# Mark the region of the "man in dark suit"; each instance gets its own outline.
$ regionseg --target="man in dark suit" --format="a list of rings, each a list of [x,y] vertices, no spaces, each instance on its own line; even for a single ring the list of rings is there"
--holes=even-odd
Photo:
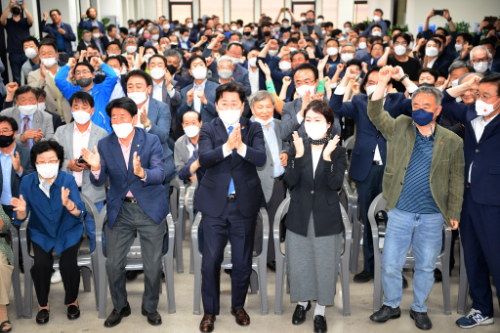
[[[59,55],[59,59],[65,62],[70,58],[74,56],[72,48],[71,42],[76,41],[76,37],[72,30],[71,25],[61,22],[61,13],[58,9],[50,10],[50,15],[53,22],[52,24],[47,24],[48,13],[44,13],[44,18],[41,23],[41,30],[55,37],[57,42],[58,49]]]
[[[93,148],[93,153],[82,147],[82,154],[85,160],[91,166],[90,181],[95,186],[103,186],[109,178],[110,185],[107,194],[107,216],[106,237],[107,259],[106,265],[110,291],[114,309],[104,323],[105,328],[118,325],[123,318],[132,314],[127,298],[125,272],[126,258],[137,232],[140,238],[144,261],[145,286],[141,311],[151,325],[161,325],[161,316],[157,311],[162,265],[161,261],[163,244],[166,228],[165,218],[169,212],[168,200],[164,194],[165,173],[163,166],[163,149],[157,136],[150,134],[144,129],[135,127],[139,122],[137,104],[127,96],[113,101],[107,105],[106,111],[111,120],[114,133],[99,141],[98,146]]]
[[[86,13],[82,14],[80,23],[79,24],[78,28],[80,29],[91,30],[92,26],[97,26],[102,34],[103,36],[105,33],[104,26],[102,22],[101,21],[97,21],[97,12],[95,8],[93,7],[89,7],[86,12]],[[88,17],[88,20],[85,20],[85,17]]]
[[[182,67],[182,56],[180,52],[176,50],[168,50],[163,54],[167,61],[167,68],[172,77],[173,80],[177,81],[181,89],[189,85],[190,81],[184,77],[183,77],[181,73],[183,68]],[[181,69],[178,74],[179,67]]]
[[[204,242],[202,269],[202,298],[205,313],[199,327],[201,332],[212,332],[214,328],[215,316],[220,314],[220,270],[226,244],[229,239],[232,246],[232,303],[231,314],[235,316],[237,324],[245,326],[250,324],[250,318],[243,308],[248,289],[252,263],[252,257],[256,220],[259,208],[266,205],[256,167],[263,167],[266,161],[265,143],[261,125],[240,116],[244,110],[245,92],[241,86],[230,82],[217,87],[215,103],[219,117],[210,123],[203,122],[198,143],[199,149],[199,160],[201,167],[206,168],[206,173],[201,181],[195,201],[194,209],[203,213],[204,235],[208,241]]]
[[[89,31],[84,31],[82,34],[82,41],[78,44],[77,49],[77,51],[81,53],[82,51],[86,51],[88,46],[93,45],[95,45],[95,42],[92,37],[92,33]]]

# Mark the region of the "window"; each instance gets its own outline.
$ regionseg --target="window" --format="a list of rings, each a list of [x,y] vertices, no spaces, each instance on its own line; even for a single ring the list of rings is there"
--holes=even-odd
[[[355,1],[354,8],[354,22],[356,23],[360,23],[368,19],[368,6],[367,1]]]
[[[254,22],[254,1],[231,0],[231,21],[235,21],[239,19],[243,20],[244,24],[245,25],[251,22]]]
[[[324,17],[324,22],[331,22],[334,24],[334,28],[338,28],[337,20],[338,4],[338,0],[329,0],[325,1],[325,0],[323,2],[323,9],[322,14]]]
[[[297,19],[300,19],[300,15],[307,12],[307,11],[311,10],[315,11],[315,1],[313,0],[292,0],[292,11]],[[317,14],[316,16],[315,14],[315,20],[316,18]],[[325,0],[328,1],[332,1],[330,0]]]
[[[271,17],[273,24],[275,19],[280,12],[283,7],[284,9],[284,0],[261,0],[261,13],[265,13],[265,15]],[[280,23],[283,18],[282,14],[280,17]],[[260,18],[256,18],[255,21],[258,22]]]
[[[223,17],[224,19],[223,10],[223,0],[200,0],[200,16],[203,18],[204,15],[208,15],[208,17],[212,17],[214,15],[218,16],[220,18],[220,22],[222,23],[224,22]]]

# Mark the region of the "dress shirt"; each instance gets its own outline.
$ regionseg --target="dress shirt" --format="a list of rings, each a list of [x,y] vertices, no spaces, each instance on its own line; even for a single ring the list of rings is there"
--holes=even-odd
[[[123,88],[121,84],[121,75],[118,75],[117,82],[115,85],[113,92],[112,92],[110,97],[110,101],[112,101],[116,99],[121,98],[126,96],[123,90]]]
[[[189,137],[186,136],[186,146],[189,152],[189,156],[190,158],[193,154],[195,149],[198,149],[198,143],[195,145],[193,144],[189,138]]]
[[[162,81],[159,83],[158,84],[153,81],[153,86],[152,97],[156,100],[160,102],[164,102],[162,100],[162,89],[164,82],[165,81]]]
[[[432,68],[438,57],[436,57],[432,60],[428,61],[427,68]]]
[[[46,196],[50,199],[50,189],[52,185],[56,178],[56,176],[55,176],[49,181],[47,181],[44,179],[39,175],[38,174],[39,182],[39,187]]]
[[[24,132],[24,118],[27,116],[20,112],[21,121],[19,130],[20,134],[18,135],[22,135]],[[33,114],[26,117],[29,117],[28,126],[31,130],[33,127]],[[33,139],[28,139],[29,145],[30,150],[34,144]]]
[[[271,153],[273,162],[274,177],[276,178],[282,175],[285,171],[284,167],[281,164],[280,154],[278,141],[276,133],[274,129],[276,123],[272,122],[269,125],[269,131],[264,124],[262,128],[264,135],[266,143],[267,143]]]
[[[142,112],[146,112],[146,114],[148,114],[149,108],[149,101],[150,103],[149,96],[147,100],[145,103],[142,107],[138,109],[138,121],[135,127],[144,128],[148,133],[151,127],[145,129],[143,124],[140,121],[140,117],[142,113]]]
[[[2,170],[3,185],[2,186],[2,193],[0,199],[2,205],[10,206],[12,198],[11,184],[12,164],[12,160],[10,154],[4,154],[0,152],[0,163]],[[15,155],[16,144],[13,149],[11,154]],[[24,171],[24,169],[21,173],[17,173],[20,178]]]
[[[97,46],[101,55],[103,55],[106,53],[104,52],[103,51],[103,50],[101,46],[102,46],[100,39],[96,39],[98,40],[95,40],[95,43]]]
[[[471,122],[472,127],[475,133],[477,143],[479,143],[483,134],[485,127],[494,119],[498,116],[498,114],[486,121],[485,122],[484,117],[480,116],[474,118]],[[472,167],[474,162],[472,161],[470,165],[468,178],[468,182],[471,183],[471,177]]]
[[[253,71],[251,66],[249,64],[248,67],[248,77],[250,82],[252,94],[260,90],[259,81],[259,70],[257,66],[257,70]]]
[[[78,128],[75,122],[74,125],[73,142],[73,158],[78,158],[81,154],[82,148],[87,148],[89,143],[91,127],[93,122],[90,122],[88,129],[82,133]],[[82,181],[83,171],[79,172],[74,172],[73,170],[73,175],[78,186],[78,187],[82,187]]]
[[[193,82],[194,93],[193,104],[193,109],[199,113],[201,112],[201,104],[202,106],[201,99],[197,96],[197,92],[200,91],[204,91],[207,80],[206,78],[203,82],[203,83],[198,86],[197,86],[195,82]]]

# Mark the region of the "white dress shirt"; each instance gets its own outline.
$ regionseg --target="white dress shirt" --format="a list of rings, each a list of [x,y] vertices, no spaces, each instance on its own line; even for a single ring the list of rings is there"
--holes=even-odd
[[[162,102],[162,88],[164,84],[164,80],[159,83],[158,84],[153,81],[153,84],[152,97],[156,100],[160,102]]]
[[[121,98],[126,96],[123,90],[123,88],[121,84],[121,75],[119,75],[117,79],[117,83],[116,83],[112,93],[110,97],[110,102],[116,99]]]
[[[151,127],[145,129],[143,124],[140,121],[140,117],[142,113],[142,112],[146,112],[147,115],[149,110],[149,105],[150,101],[149,96],[143,107],[139,108],[138,111],[137,115],[138,117],[138,121],[136,125],[134,126],[141,128],[142,128],[149,132],[149,131]]]
[[[249,64],[248,67],[248,76],[251,86],[251,88],[252,94],[260,90],[259,87],[259,69],[257,66],[257,70],[253,71],[251,66]]]
[[[83,133],[79,130],[75,122],[74,125],[73,140],[73,158],[78,158],[81,154],[82,148],[87,148],[89,143],[91,127],[93,122],[90,122],[88,129]],[[72,172],[78,187],[82,186],[83,171],[79,172]]]

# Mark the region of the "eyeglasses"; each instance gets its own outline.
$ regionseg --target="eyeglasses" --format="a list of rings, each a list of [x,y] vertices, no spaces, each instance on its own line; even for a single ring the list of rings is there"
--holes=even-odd
[[[407,42],[394,42],[394,45],[398,45],[407,46],[408,45]]]
[[[39,166],[46,164],[53,164],[51,165],[58,164],[59,162],[59,160],[50,160],[47,162],[38,162],[37,160],[36,165],[41,165]]]
[[[76,71],[75,74],[75,76],[88,75],[92,74],[91,73],[90,71],[86,70],[85,70],[81,72],[80,71]]]
[[[316,81],[309,79],[307,79],[303,81],[298,80],[295,82],[297,86],[300,86],[305,84],[306,85],[310,85],[314,83]]]
[[[477,59],[471,61],[474,63],[488,62],[488,58],[480,58],[482,59]]]
[[[0,129],[0,135],[7,135],[13,132],[13,130],[4,129]]]
[[[488,96],[481,95],[478,93],[474,93],[474,97],[478,100],[480,100],[484,101],[494,97],[498,97],[498,95],[490,96],[486,97]]]

